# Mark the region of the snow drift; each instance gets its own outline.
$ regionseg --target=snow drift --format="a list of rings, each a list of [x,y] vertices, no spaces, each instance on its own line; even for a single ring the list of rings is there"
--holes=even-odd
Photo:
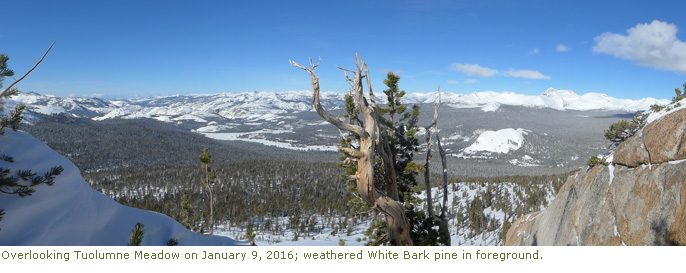
[[[59,164],[64,167],[64,171],[56,177],[54,186],[42,184],[36,187],[36,192],[31,196],[22,198],[16,195],[0,194],[0,208],[5,210],[4,218],[0,223],[0,245],[125,245],[129,242],[130,232],[137,222],[143,223],[145,230],[143,245],[165,245],[170,238],[178,239],[179,245],[234,245],[243,244],[225,237],[207,237],[191,232],[170,217],[157,213],[123,206],[101,193],[91,188],[81,176],[78,168],[70,161],[27,133],[6,130],[4,136],[0,136],[0,153],[14,157],[14,163],[0,161],[0,167],[11,169],[14,175],[19,170],[31,170],[40,174]]]

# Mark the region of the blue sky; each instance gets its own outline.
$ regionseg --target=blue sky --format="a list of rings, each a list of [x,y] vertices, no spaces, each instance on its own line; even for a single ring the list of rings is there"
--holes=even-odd
[[[304,65],[309,57],[323,59],[317,70],[323,90],[345,92],[348,86],[338,66],[354,68],[354,54],[358,53],[367,61],[375,90],[384,90],[383,79],[389,70],[401,75],[400,88],[410,92],[431,92],[441,85],[441,90],[462,93],[481,91],[508,91],[525,94],[540,94],[550,87],[573,90],[578,93],[599,92],[620,98],[672,98],[674,88],[686,83],[686,1],[301,1],[35,1],[27,0],[2,3],[4,23],[0,31],[0,52],[10,55],[10,66],[18,75],[29,69],[53,41],[58,41],[43,64],[19,86],[20,90],[65,96],[143,97],[160,95],[258,91],[310,90],[308,74],[288,64],[290,58]]]

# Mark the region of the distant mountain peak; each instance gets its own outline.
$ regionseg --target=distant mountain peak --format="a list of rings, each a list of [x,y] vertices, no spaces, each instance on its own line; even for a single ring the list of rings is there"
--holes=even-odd
[[[579,97],[579,95],[575,92],[571,90],[559,90],[551,87],[541,94],[541,96],[554,97],[552,96],[569,97]]]

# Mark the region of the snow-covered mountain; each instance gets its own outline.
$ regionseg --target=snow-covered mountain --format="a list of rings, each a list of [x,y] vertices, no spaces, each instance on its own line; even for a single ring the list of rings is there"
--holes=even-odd
[[[518,94],[511,92],[476,92],[468,94],[458,94],[447,92],[442,92],[442,100],[444,105],[457,108],[479,108],[483,111],[497,111],[502,105],[515,106],[520,106],[534,108],[549,108],[557,110],[579,110],[583,111],[594,110],[608,110],[634,112],[647,110],[653,104],[667,104],[669,100],[650,98],[644,98],[639,100],[623,99],[614,98],[605,94],[597,93],[588,93],[580,95],[570,90],[558,90],[553,88],[549,88],[539,96]],[[407,102],[412,103],[433,103],[438,93],[411,93],[407,95]]]
[[[170,238],[178,239],[179,245],[239,245],[244,244],[225,237],[207,237],[191,232],[174,220],[162,214],[123,206],[101,193],[91,188],[81,176],[78,168],[71,162],[28,134],[20,131],[5,130],[5,134],[0,137],[0,149],[2,155],[13,156],[13,164],[0,159],[0,168],[11,170],[11,174],[15,174],[18,170],[32,170],[40,174],[55,166],[61,165],[65,170],[55,178],[53,186],[42,184],[35,187],[36,191],[32,196],[22,197],[0,193],[0,209],[4,209],[5,214],[0,222],[0,245],[114,245],[125,246],[129,241],[130,233],[137,222],[144,224],[144,233],[143,245],[165,245]]]
[[[67,113],[96,120],[115,118],[152,118],[169,122],[191,120],[205,123],[217,119],[241,119],[254,121],[275,119],[280,115],[313,111],[312,102],[312,93],[308,91],[268,92],[255,92],[225,93],[213,95],[200,95],[170,96],[135,99],[67,98],[29,93],[13,97],[11,101],[28,105],[32,111],[44,114]],[[459,94],[447,92],[442,93],[443,105],[456,108],[479,108],[483,111],[496,111],[503,105],[537,108],[549,108],[557,110],[609,110],[633,112],[647,110],[653,104],[667,104],[669,100],[650,98],[637,100],[613,98],[605,94],[591,93],[579,95],[572,91],[549,88],[539,96],[517,94],[510,92],[476,92],[468,94]],[[409,104],[433,103],[437,96],[436,92],[430,93],[408,93],[402,103]],[[322,92],[322,102],[327,109],[339,109],[342,105],[344,93]],[[385,97],[378,97],[377,101],[384,103]]]

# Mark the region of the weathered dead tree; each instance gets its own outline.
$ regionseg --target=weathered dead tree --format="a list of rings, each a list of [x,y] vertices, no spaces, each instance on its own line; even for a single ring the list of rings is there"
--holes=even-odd
[[[425,174],[424,174],[426,190],[427,212],[428,217],[432,217],[436,220],[440,221],[439,228],[439,235],[443,243],[447,245],[451,245],[451,242],[449,230],[447,210],[448,189],[447,180],[447,165],[445,152],[441,145],[440,138],[438,131],[438,112],[441,100],[440,89],[440,85],[438,88],[438,97],[434,104],[434,117],[432,123],[425,128],[427,133],[427,154],[425,166]],[[432,135],[436,135],[438,150],[441,158],[443,178],[443,197],[440,215],[436,215],[433,210],[433,206],[432,193],[430,179],[430,168],[432,144]],[[433,134],[431,128],[431,127],[433,127]]]
[[[430,166],[432,155],[432,145],[433,139],[432,128],[437,124],[438,108],[436,105],[436,102],[434,102],[434,109],[435,107],[434,117],[432,123],[425,127],[426,133],[426,138],[427,148],[426,159],[424,167],[425,169],[424,176],[426,192],[426,200],[427,216],[431,217],[434,215],[432,194],[430,178]]]
[[[413,245],[410,235],[410,225],[403,208],[398,199],[398,186],[389,175],[394,172],[394,168],[390,168],[391,173],[386,173],[387,188],[388,194],[383,193],[375,186],[374,175],[374,164],[376,152],[380,153],[385,165],[389,164],[384,153],[388,144],[380,134],[379,125],[379,118],[366,63],[356,54],[356,71],[343,69],[346,73],[346,78],[351,84],[351,94],[364,119],[363,125],[349,124],[326,112],[320,101],[320,89],[319,80],[314,71],[321,61],[315,64],[310,60],[310,69],[290,60],[291,65],[301,68],[310,74],[313,91],[313,100],[314,108],[323,119],[343,131],[349,132],[359,137],[359,145],[358,149],[338,146],[340,150],[346,152],[352,160],[357,161],[357,169],[355,175],[357,190],[361,198],[377,210],[384,214],[389,228],[389,244],[403,246]],[[366,77],[369,99],[365,98],[363,82]],[[355,74],[353,79],[348,78],[347,71]]]

